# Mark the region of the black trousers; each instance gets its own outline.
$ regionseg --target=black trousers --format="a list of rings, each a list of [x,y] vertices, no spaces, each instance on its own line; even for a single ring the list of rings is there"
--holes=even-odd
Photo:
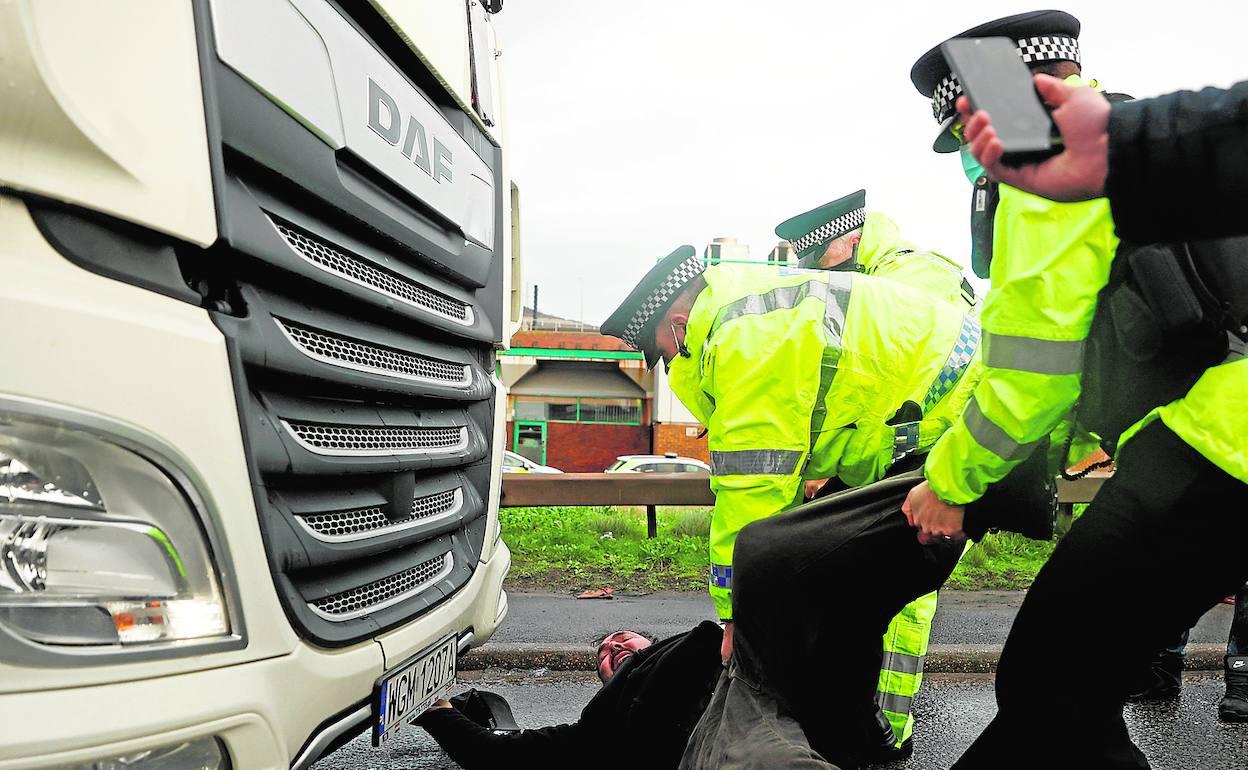
[[[954,766],[955,770],[1014,768],[1094,767],[1102,770],[1149,767],[1147,760],[1131,740],[1122,716],[1123,700],[1139,670],[1143,670],[1154,653],[1248,579],[1248,564],[1242,538],[1237,535],[1248,514],[1248,486],[1215,467],[1157,420],[1131,440],[1120,454],[1118,470],[1061,542],[1032,585],[1006,640],[996,678],[997,716]],[[1147,611],[1134,616],[1131,633],[1122,634],[1121,614],[1112,610],[1125,583],[1147,603]],[[1113,660],[1088,660],[1087,649],[1108,642],[1114,647]]]
[[[910,601],[940,587],[956,565],[963,543],[923,546],[899,509],[909,490],[923,478],[914,473],[807,503],[786,513],[755,522],[742,529],[734,552],[734,674],[773,698],[782,713],[796,718],[812,747],[827,760],[843,768],[855,767],[881,745],[882,726],[891,740],[891,730],[880,719],[875,699],[882,656],[881,639],[891,619]]]

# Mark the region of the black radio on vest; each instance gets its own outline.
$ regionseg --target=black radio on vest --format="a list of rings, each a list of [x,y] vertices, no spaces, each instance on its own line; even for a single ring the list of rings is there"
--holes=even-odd
[[[1154,408],[1184,395],[1207,368],[1244,354],[1248,326],[1248,237],[1186,244],[1120,244],[1106,287],[1101,292],[1085,352],[1083,392],[1079,408],[1079,423],[1101,437],[1103,447],[1112,455],[1120,434]]]

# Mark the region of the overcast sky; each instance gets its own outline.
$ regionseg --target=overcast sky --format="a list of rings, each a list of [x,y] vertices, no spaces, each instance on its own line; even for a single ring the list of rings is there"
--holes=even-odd
[[[914,59],[947,36],[992,18],[1043,7],[1014,0],[945,2],[885,0],[860,3],[831,0],[629,0],[615,3],[584,0],[509,0],[495,20],[501,44],[510,171],[521,190],[526,305],[537,282],[542,312],[600,323],[655,260],[685,242],[700,250],[716,236],[733,236],[749,244],[752,258],[763,259],[776,241],[773,226],[788,217],[865,186],[869,208],[885,212],[899,223],[904,237],[969,263],[969,188],[957,155],[936,155],[929,149],[938,124],[907,76]],[[1248,77],[1248,2],[1113,2],[1084,0],[1063,7],[1081,19],[1085,76],[1098,78],[1110,89],[1147,97],[1178,88],[1230,84]]]

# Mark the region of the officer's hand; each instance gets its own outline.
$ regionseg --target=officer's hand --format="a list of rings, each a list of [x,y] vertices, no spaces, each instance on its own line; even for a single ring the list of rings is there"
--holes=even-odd
[[[933,544],[948,541],[963,541],[966,536],[962,530],[964,513],[964,508],[960,506],[953,506],[941,501],[931,489],[929,483],[925,481],[912,489],[903,504],[902,510],[910,524],[918,530],[918,540],[924,544]]]
[[[731,657],[733,644],[733,622],[729,621],[725,623],[723,630],[723,639],[721,643],[721,660],[726,664]]]
[[[804,480],[804,499],[808,501],[813,499],[823,486],[828,483],[828,479],[819,479],[815,480]]]
[[[447,699],[438,699],[428,708],[431,710],[455,708]]]
[[[1061,153],[1039,163],[1012,168],[1002,164],[1003,146],[993,127],[988,113],[981,111],[972,114],[969,99],[961,97],[956,101],[964,127],[964,134],[973,154],[992,178],[1016,188],[1058,201],[1086,200],[1103,196],[1108,167],[1108,125],[1111,106],[1104,96],[1087,87],[1073,87],[1054,77],[1037,73],[1034,78],[1037,90],[1047,103],[1055,108],[1052,117],[1063,137],[1065,148]]]

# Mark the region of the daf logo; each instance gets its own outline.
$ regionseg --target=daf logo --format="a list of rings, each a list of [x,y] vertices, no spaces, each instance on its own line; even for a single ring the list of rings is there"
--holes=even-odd
[[[373,80],[368,78],[369,128],[392,146],[400,147],[400,153],[437,182],[452,182],[452,155],[450,150],[434,136],[431,154],[425,127],[411,115],[406,115],[406,126],[403,125],[403,116],[394,98]],[[382,113],[383,107],[385,112],[384,121]]]

